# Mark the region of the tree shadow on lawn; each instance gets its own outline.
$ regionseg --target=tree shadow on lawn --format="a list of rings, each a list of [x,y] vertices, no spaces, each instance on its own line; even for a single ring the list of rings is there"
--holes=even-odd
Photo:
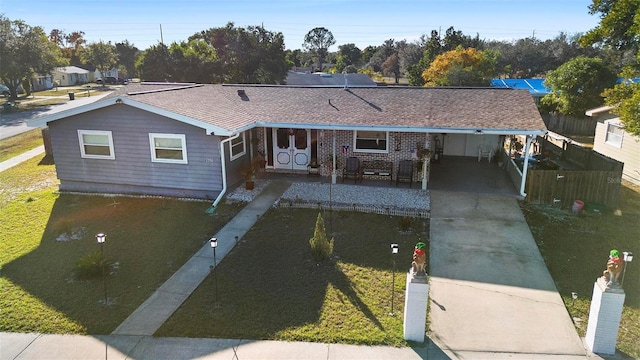
[[[330,220],[328,212],[323,215],[328,237],[332,225],[335,237],[334,254],[331,260],[319,263],[312,259],[309,240],[313,235],[318,210],[296,209],[273,209],[263,216],[234,249],[219,265],[215,273],[210,275],[171,318],[159,329],[155,336],[200,337],[295,340],[358,343],[402,343],[402,321],[404,274],[410,265],[413,247],[418,240],[426,241],[428,230],[424,231],[422,221],[414,220],[415,232],[403,234],[398,231],[399,218],[381,215],[344,212],[334,212]],[[399,243],[400,250],[397,261],[401,268],[396,270],[395,317],[389,317],[390,307],[393,264],[390,243]]]
[[[17,299],[8,305],[12,320],[6,322],[11,328],[3,330],[37,332],[107,334],[111,332],[157,288],[188,260],[214,233],[231,219],[240,208],[236,205],[220,206],[214,215],[205,214],[208,202],[188,202],[168,199],[130,198],[68,195],[62,194],[55,201],[50,213],[44,229],[28,229],[41,238],[32,240],[30,244],[37,245],[33,250],[3,266],[1,275],[35,299],[35,304],[27,305],[19,294],[10,294]],[[89,280],[79,280],[73,275],[78,259],[100,250],[94,234],[101,232],[107,234],[103,257],[114,262],[106,277],[106,289],[109,306],[104,306],[104,284],[102,276]],[[62,323],[74,323],[76,326],[56,325],[54,319],[43,319],[41,325],[29,320],[43,305],[47,308],[51,317],[60,317]],[[37,199],[24,204],[28,211],[40,211]]]

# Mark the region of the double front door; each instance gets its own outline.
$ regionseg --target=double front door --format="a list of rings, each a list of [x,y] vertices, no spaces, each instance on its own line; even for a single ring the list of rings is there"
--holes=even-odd
[[[306,129],[300,129],[278,128],[272,132],[273,139],[274,165],[274,169],[291,170],[307,170],[307,166],[310,164],[311,154],[310,148],[311,138],[311,132]]]

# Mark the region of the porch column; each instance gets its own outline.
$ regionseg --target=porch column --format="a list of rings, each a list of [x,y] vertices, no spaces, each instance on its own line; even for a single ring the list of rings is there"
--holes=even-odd
[[[332,184],[336,184],[337,180],[336,165],[336,134],[334,129],[333,131],[333,137],[332,141],[333,145],[332,156],[332,169],[331,174],[332,180]]]
[[[529,154],[532,138],[532,136],[528,135],[526,137],[525,154],[524,161],[523,165],[522,178],[520,189],[520,194],[523,198],[526,197],[525,188],[528,169],[529,159]]]
[[[423,164],[422,168],[423,172],[422,177],[422,190],[427,190],[427,182],[428,184],[427,175],[428,174],[427,169],[428,164],[430,161],[430,157],[424,157],[423,160]],[[427,135],[425,141],[424,148],[426,149],[430,149],[429,135]]]

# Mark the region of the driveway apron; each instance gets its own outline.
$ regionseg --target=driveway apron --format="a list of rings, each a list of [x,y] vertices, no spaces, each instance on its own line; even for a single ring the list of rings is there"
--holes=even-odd
[[[477,358],[481,354],[494,353],[511,354],[510,358],[527,358],[536,355],[567,357],[586,357],[586,351],[573,325],[515,198],[505,196],[433,191],[432,196],[430,251],[430,339],[451,358]]]

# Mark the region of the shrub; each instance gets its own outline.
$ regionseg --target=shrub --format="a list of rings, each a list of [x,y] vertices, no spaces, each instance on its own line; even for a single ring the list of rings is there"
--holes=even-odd
[[[409,230],[411,226],[412,220],[412,218],[410,217],[401,217],[399,220],[399,227],[401,231],[405,232]]]
[[[318,213],[314,234],[314,235],[309,241],[311,247],[311,251],[313,256],[316,261],[322,261],[327,259],[331,256],[333,252],[334,241],[333,237],[329,242],[327,239],[324,223],[321,213]]]
[[[103,266],[105,267],[105,272],[109,273],[112,261],[105,259],[103,260],[100,250],[97,250],[89,254],[80,258],[77,262],[74,270],[77,278],[83,280],[91,279],[102,276]]]

